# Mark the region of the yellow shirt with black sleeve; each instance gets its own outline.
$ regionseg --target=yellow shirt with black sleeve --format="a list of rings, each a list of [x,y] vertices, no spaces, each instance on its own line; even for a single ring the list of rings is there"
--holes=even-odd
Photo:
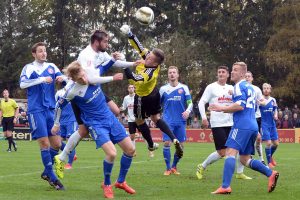
[[[15,111],[18,107],[18,105],[15,100],[11,99],[8,99],[7,103],[4,99],[2,99],[0,104],[0,108],[2,112],[2,117],[14,117],[15,113]]]
[[[143,97],[148,95],[153,91],[156,86],[157,82],[157,80],[160,70],[160,66],[154,67],[147,67],[143,64],[141,64],[136,67],[135,72],[133,72],[128,68],[125,69],[125,73],[128,79],[129,79],[129,83],[134,85],[135,87],[135,93],[139,96]],[[145,49],[139,41],[136,36],[131,33],[131,35],[129,35],[129,42],[134,49],[137,50],[140,55],[143,59],[145,59],[149,52],[149,50]]]

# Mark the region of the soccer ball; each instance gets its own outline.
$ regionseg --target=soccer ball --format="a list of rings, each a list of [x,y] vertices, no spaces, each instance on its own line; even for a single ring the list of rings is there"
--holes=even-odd
[[[135,16],[138,22],[143,25],[148,25],[152,23],[154,19],[154,13],[152,9],[148,7],[143,7],[139,8],[136,12]]]

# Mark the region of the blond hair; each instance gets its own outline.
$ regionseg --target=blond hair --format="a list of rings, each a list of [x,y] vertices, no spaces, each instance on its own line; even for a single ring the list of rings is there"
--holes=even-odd
[[[262,87],[269,87],[271,90],[272,88],[271,84],[267,83],[263,83]]]
[[[78,61],[74,61],[68,65],[67,68],[64,69],[64,71],[68,77],[72,79],[73,80],[77,77],[80,71],[83,70],[83,69]]]
[[[247,72],[247,64],[244,62],[236,62],[232,65],[235,66],[233,65],[237,65],[241,66],[242,71],[245,73]]]
[[[168,70],[172,69],[176,69],[177,73],[179,73],[179,70],[177,66],[169,66]]]

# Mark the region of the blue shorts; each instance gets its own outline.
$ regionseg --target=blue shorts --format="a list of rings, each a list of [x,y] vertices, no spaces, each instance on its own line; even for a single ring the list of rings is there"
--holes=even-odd
[[[61,137],[65,139],[70,137],[78,128],[78,125],[76,121],[72,122],[67,123],[69,124],[61,124],[60,127],[60,133]]]
[[[48,110],[36,113],[28,114],[28,119],[33,140],[34,139],[38,139],[44,137],[48,137],[52,136],[51,131],[52,128],[54,124],[54,110],[52,109],[48,109]]]
[[[167,121],[167,123],[169,126],[171,130],[180,143],[184,142],[185,140],[186,142],[186,127],[185,123],[179,124],[181,123],[176,124],[168,123]],[[171,141],[170,137],[167,134],[163,133],[163,139],[164,143],[166,141]]]
[[[114,144],[118,143],[125,139],[128,135],[123,125],[119,122],[115,116],[113,116],[109,118],[106,120],[110,122],[109,124],[105,123],[105,124],[100,122],[97,124],[89,126],[89,131],[93,139],[95,140],[96,144],[96,148],[98,148],[102,146],[104,144],[110,141]]]
[[[232,148],[238,150],[240,155],[254,155],[255,153],[254,143],[255,143],[258,132],[257,130],[248,130],[242,129],[232,128],[230,132],[229,136],[226,142],[225,146],[227,146],[227,148]]]
[[[266,127],[262,126],[261,130],[262,140],[264,141],[271,140],[273,141],[278,140],[278,133],[276,127]]]

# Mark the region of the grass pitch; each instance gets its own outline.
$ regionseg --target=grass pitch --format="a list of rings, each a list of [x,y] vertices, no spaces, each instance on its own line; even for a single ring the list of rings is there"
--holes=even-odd
[[[160,149],[155,152],[155,157],[150,159],[147,152],[145,143],[137,143],[137,156],[133,161],[132,165],[127,177],[127,183],[138,192],[134,195],[130,195],[121,190],[114,189],[115,199],[139,199],[148,200],[179,199],[235,199],[239,200],[246,199],[300,199],[300,183],[299,179],[300,155],[300,149],[299,144],[281,144],[274,156],[279,166],[275,168],[280,172],[280,176],[276,190],[272,193],[267,193],[267,178],[260,174],[249,169],[245,169],[245,174],[254,178],[251,180],[238,180],[233,177],[232,186],[233,191],[231,195],[213,195],[209,194],[221,185],[224,160],[221,160],[208,167],[203,180],[198,180],[195,175],[197,164],[203,161],[214,149],[214,144],[209,144],[189,143],[185,145],[185,152],[184,157],[180,162],[177,169],[181,172],[180,176],[172,175],[167,177],[162,175],[165,169],[164,161],[162,155],[162,143]],[[73,169],[65,171],[65,177],[62,181],[67,191],[56,191],[40,178],[42,167],[38,145],[35,141],[18,141],[18,152],[9,153],[5,151],[7,148],[7,141],[0,141],[0,200],[48,200],[104,199],[100,185],[103,179],[102,164],[104,155],[101,149],[95,150],[95,142],[81,142],[77,149],[78,160],[74,162]],[[112,175],[112,182],[115,181],[118,175],[120,165],[119,163],[121,152],[118,147],[118,156],[115,163]]]

